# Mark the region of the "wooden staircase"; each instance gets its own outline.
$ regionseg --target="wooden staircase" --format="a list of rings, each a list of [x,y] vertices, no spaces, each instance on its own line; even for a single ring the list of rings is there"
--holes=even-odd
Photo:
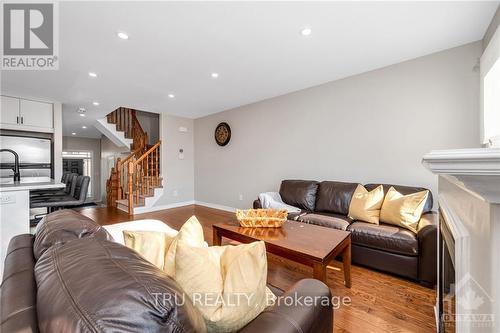
[[[135,110],[121,107],[107,115],[107,122],[116,125],[116,130],[124,133],[126,138],[134,139],[130,149],[130,153],[125,159],[118,158],[115,165],[112,169],[106,184],[107,196],[107,206],[116,207],[127,212],[132,216],[134,213],[134,208],[145,206],[146,198],[155,196],[155,189],[162,188],[162,179],[160,176],[160,152],[161,142],[160,140],[153,145],[148,145],[148,135],[142,128],[137,118]]]

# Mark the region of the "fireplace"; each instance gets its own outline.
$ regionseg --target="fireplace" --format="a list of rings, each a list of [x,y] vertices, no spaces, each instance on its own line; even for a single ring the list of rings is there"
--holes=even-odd
[[[500,148],[495,148],[465,149],[434,151],[425,155],[423,161],[425,166],[438,176],[438,201],[440,217],[438,282],[436,314],[439,332],[482,333],[500,333],[500,285],[498,281],[500,274],[500,203]]]
[[[438,254],[439,258],[438,261],[439,265],[438,270],[438,318],[439,332],[444,333],[448,333],[455,332],[456,297],[455,288],[455,241],[451,231],[441,211],[439,223],[439,239]]]

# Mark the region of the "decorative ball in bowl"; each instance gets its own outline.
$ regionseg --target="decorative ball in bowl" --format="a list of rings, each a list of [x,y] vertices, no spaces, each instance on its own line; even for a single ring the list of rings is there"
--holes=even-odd
[[[273,228],[280,227],[283,225],[287,218],[287,210],[267,209],[250,209],[246,210],[236,210],[236,216],[239,222],[242,227],[269,227]]]

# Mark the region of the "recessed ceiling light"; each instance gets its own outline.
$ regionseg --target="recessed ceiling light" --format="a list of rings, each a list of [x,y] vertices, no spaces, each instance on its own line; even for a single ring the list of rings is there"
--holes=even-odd
[[[215,72],[213,72],[212,74],[211,72],[211,77],[214,78],[218,78],[219,76],[219,74]]]
[[[303,28],[300,33],[302,33],[300,34],[304,36],[308,36],[312,33],[312,29],[310,28]]]
[[[169,96],[168,97],[172,99],[175,98],[175,95],[171,93],[167,95]]]
[[[86,129],[88,127],[86,126],[82,126],[82,129]]]
[[[124,32],[117,32],[117,36],[121,39],[126,40],[129,38],[128,34]]]
[[[89,72],[88,74],[89,76],[94,78],[98,76],[97,75],[95,72]]]
[[[83,113],[78,114],[82,117],[85,117],[85,114]]]
[[[92,103],[94,106],[99,106],[99,102],[95,101]]]
[[[73,135],[76,135],[76,133],[74,132],[70,133]]]

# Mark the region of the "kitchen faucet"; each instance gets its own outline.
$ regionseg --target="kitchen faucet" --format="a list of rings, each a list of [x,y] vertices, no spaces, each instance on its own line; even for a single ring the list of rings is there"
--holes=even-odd
[[[19,162],[19,157],[17,153],[13,150],[9,149],[0,149],[0,152],[9,152],[13,154],[15,159],[14,168],[13,167],[14,175],[14,181],[20,181],[20,177]]]

